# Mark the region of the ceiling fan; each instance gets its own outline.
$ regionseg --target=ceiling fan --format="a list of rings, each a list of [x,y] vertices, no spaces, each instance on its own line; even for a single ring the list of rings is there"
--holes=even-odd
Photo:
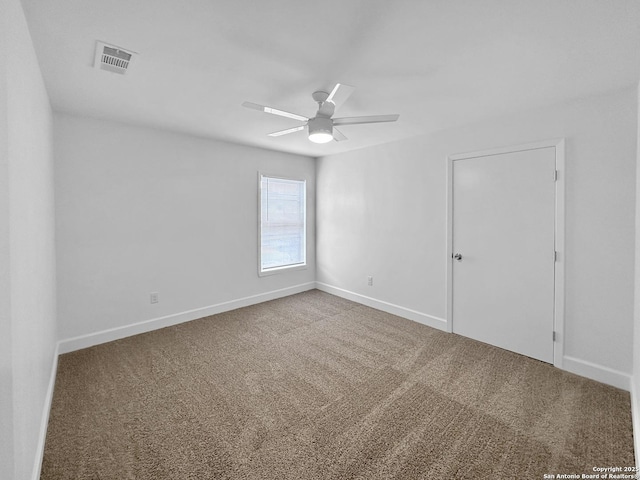
[[[341,141],[348,139],[334,126],[374,123],[393,122],[399,119],[399,114],[333,118],[336,108],[346,101],[356,88],[352,86],[338,83],[331,92],[317,91],[312,94],[313,99],[318,103],[318,110],[315,117],[311,118],[281,110],[245,101],[242,106],[272,114],[306,122],[302,125],[268,134],[269,136],[276,137],[300,131],[307,126],[309,140],[316,143],[326,143],[332,140]]]

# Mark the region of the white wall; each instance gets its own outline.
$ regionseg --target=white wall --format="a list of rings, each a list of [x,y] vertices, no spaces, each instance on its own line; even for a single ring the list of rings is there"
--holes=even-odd
[[[13,380],[11,323],[10,284],[10,269],[3,267],[10,265],[9,248],[9,182],[7,112],[7,80],[6,69],[8,44],[7,25],[7,3],[0,0],[0,469],[8,473],[12,479],[13,470]]]
[[[635,88],[522,113],[377,147],[321,158],[317,166],[317,277],[319,282],[442,319],[446,316],[446,219],[447,155],[560,137],[566,137],[566,306],[565,365],[586,375],[611,373],[628,386],[632,363],[635,186],[637,102]],[[366,275],[374,275],[374,286],[368,287],[366,283]]]
[[[57,113],[54,117],[54,138],[56,161],[56,230],[58,250],[59,337],[63,340],[164,317],[315,281],[315,168],[313,159],[146,128]],[[257,275],[258,171],[277,175],[298,176],[308,181],[308,269],[262,277]],[[150,305],[149,292],[159,292],[159,303]]]
[[[2,162],[0,166],[0,263],[0,336],[2,375],[2,450],[7,446],[8,451],[1,454],[3,478],[27,479],[38,470],[43,427],[46,423],[56,338],[53,166],[51,128],[52,114],[26,22],[19,0],[8,0],[4,5],[1,46],[3,69],[0,133],[2,137]],[[9,395],[12,403],[7,405]]]

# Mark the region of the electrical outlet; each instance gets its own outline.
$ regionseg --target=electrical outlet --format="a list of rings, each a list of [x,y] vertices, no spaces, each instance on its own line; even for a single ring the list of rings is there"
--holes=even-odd
[[[154,304],[159,302],[159,293],[157,292],[151,292],[150,295],[150,303],[153,304]]]
[[[373,286],[373,276],[368,276],[367,279],[367,285],[369,286]]]

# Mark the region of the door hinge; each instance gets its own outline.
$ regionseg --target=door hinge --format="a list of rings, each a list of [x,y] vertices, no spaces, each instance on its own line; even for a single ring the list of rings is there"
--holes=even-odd
[[[557,336],[555,331],[553,331],[553,336],[552,334],[553,342],[557,341],[556,340]]]
[[[557,181],[558,179],[558,170],[554,170],[554,181]]]
[[[557,262],[558,260],[558,252],[556,251],[554,251],[554,262]]]

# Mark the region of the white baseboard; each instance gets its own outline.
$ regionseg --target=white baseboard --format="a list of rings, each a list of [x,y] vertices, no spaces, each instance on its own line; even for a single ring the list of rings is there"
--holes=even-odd
[[[55,347],[53,356],[49,382],[46,394],[41,417],[41,422],[33,469],[31,477],[34,480],[39,480],[41,471],[46,437],[49,418],[52,403],[58,364],[59,348],[59,341]]]
[[[631,375],[613,369],[587,361],[568,356],[564,356],[563,360],[562,369],[575,374],[628,391],[631,389]]]
[[[59,342],[59,353],[63,354],[104,343],[178,324],[208,316],[280,298],[316,288],[316,282],[310,282],[290,287],[241,298],[209,306],[143,321],[128,325],[105,330],[63,340]]]
[[[426,325],[440,330],[447,331],[447,320],[420,312],[404,307],[387,302],[379,300],[320,282],[316,282],[316,289],[377,309],[395,315]]]
[[[640,411],[638,410],[640,399],[637,395],[637,387],[633,377],[631,377],[631,384],[630,395],[632,418],[632,428],[633,432],[634,448],[636,467],[640,467]]]

